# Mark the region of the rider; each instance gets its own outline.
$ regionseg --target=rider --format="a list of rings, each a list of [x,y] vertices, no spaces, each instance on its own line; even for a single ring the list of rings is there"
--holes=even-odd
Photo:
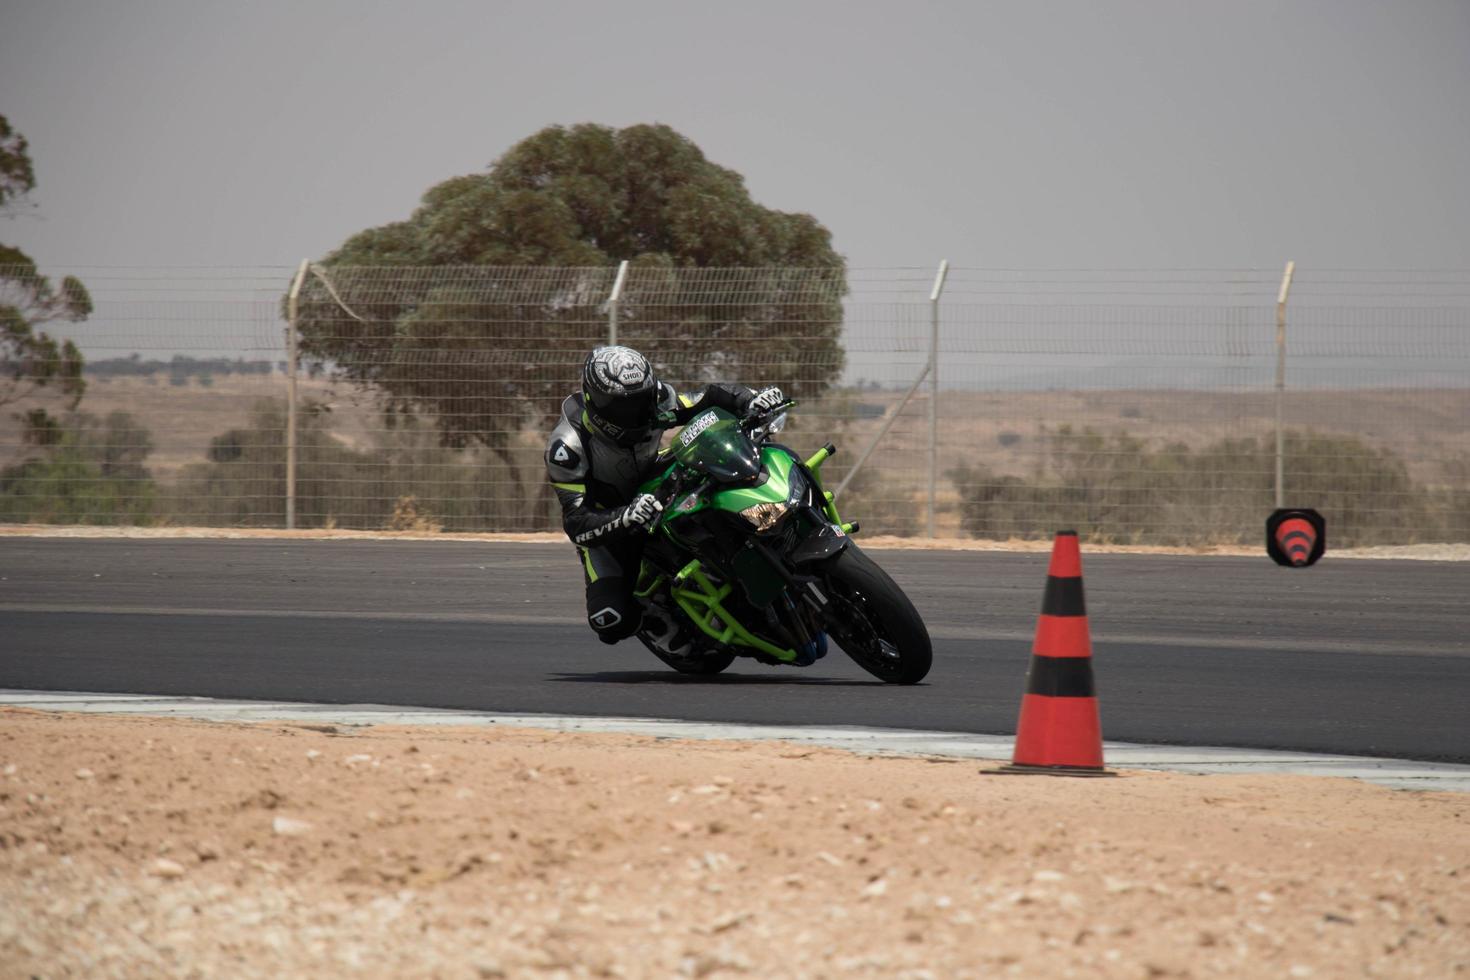
[[[662,412],[672,413],[672,424],[682,425],[704,410],[717,407],[741,416],[763,412],[785,401],[781,389],[769,386],[757,392],[740,385],[714,383],[685,395],[657,378],[647,358],[627,346],[607,346],[594,349],[583,363],[581,390],[567,396],[546,450],[547,471],[562,509],[564,530],[578,549],[585,575],[588,622],[603,642],[613,644],[639,631],[643,615],[633,595],[647,533],[663,507],[652,494],[638,492],[638,487],[668,462],[659,452],[662,428],[654,426]]]

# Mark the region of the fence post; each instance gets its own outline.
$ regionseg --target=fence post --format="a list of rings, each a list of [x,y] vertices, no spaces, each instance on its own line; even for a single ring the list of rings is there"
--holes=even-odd
[[[612,290],[608,300],[609,317],[608,332],[608,346],[615,346],[618,342],[618,322],[620,298],[628,269],[629,264],[628,260],[621,260]]]
[[[930,389],[929,420],[929,441],[927,519],[927,537],[936,538],[936,499],[938,472],[937,451],[937,413],[939,393],[939,302],[947,274],[948,266],[947,258],[940,263],[931,293],[931,346],[928,371]]]
[[[839,498],[845,489],[858,473],[907,405],[930,371],[930,366],[927,362],[905,394],[885,420],[879,430],[833,492],[834,499]]]
[[[1275,424],[1276,447],[1275,454],[1275,508],[1284,508],[1284,450],[1283,411],[1286,363],[1286,305],[1294,272],[1294,260],[1287,262],[1279,291],[1276,312],[1276,346],[1277,350]]]
[[[303,259],[299,267],[288,294],[287,336],[288,380],[286,451],[285,527],[294,530],[296,513],[297,437],[298,316],[299,308],[299,297],[309,265],[309,259]]]

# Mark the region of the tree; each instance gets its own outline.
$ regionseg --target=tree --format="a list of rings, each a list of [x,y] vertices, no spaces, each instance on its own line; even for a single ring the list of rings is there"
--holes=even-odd
[[[28,143],[22,135],[14,130],[6,117],[0,115],[0,213],[10,210],[35,187],[35,179],[33,165],[29,155]]]
[[[445,445],[484,444],[515,467],[511,442],[527,425],[545,425],[576,381],[582,356],[606,336],[605,302],[616,264],[626,259],[633,267],[620,306],[620,340],[643,348],[664,375],[680,383],[706,380],[712,367],[723,377],[779,382],[794,394],[811,398],[841,374],[841,297],[846,293],[844,260],[831,248],[830,233],[810,215],[769,210],[752,201],[739,174],[708,161],[694,143],[665,125],[638,125],[619,130],[586,124],[544,129],[511,148],[484,173],[454,177],[429,189],[410,219],[359,232],[324,259],[337,296],[314,278],[302,295],[301,349],[358,384],[378,387],[387,397],[389,413],[422,411],[436,418]],[[383,266],[441,267],[437,273],[387,275]],[[492,266],[481,276],[442,273],[445,266]],[[693,270],[735,267],[752,271],[741,275],[702,275]],[[560,275],[529,275],[532,267],[559,267]]]
[[[47,389],[60,394],[68,409],[74,409],[84,393],[83,358],[72,340],[59,341],[37,327],[56,320],[83,321],[92,311],[92,300],[80,280],[71,276],[64,277],[58,290],[47,277],[40,275],[34,261],[19,249],[0,244],[0,408],[24,401]],[[34,188],[36,182],[26,140],[0,115],[0,209],[9,209]],[[17,415],[25,424],[26,442],[42,445],[56,434],[56,423],[43,408],[33,408]]]
[[[156,487],[145,462],[153,447],[152,436],[129,412],[113,411],[103,421],[84,413],[73,413],[61,421],[49,420],[48,438],[37,455],[0,470],[0,521],[15,522],[113,524],[147,524],[156,517]]]

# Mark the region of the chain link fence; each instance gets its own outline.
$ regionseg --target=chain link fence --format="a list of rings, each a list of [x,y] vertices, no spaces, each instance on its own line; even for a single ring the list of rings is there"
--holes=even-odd
[[[1470,541],[1470,271],[1297,270],[1285,306],[1285,384],[1277,389],[1280,270],[681,269],[633,266],[620,269],[460,268],[74,269],[95,305],[86,321],[31,322],[21,301],[35,284],[31,269],[0,269],[0,309],[7,316],[0,400],[0,522],[528,531],[558,526],[540,455],[563,396],[574,390],[585,351],[612,338],[647,352],[667,380],[683,389],[720,379],[781,386],[800,400],[786,441],[808,452],[830,438],[842,448],[827,470],[844,514],[875,534],[1043,538],[1065,525],[1097,540],[1160,544],[1257,543],[1274,502],[1279,408],[1284,503],[1323,511],[1333,545]],[[23,384],[17,329],[73,339],[86,358],[86,394],[73,406],[56,385]],[[287,294],[301,271],[294,322]]]

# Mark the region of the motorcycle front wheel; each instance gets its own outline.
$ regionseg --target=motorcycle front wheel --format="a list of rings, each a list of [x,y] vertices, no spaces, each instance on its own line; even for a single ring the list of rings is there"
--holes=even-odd
[[[848,656],[864,669],[882,681],[899,684],[915,684],[926,676],[932,666],[932,646],[926,627],[911,601],[881,567],[852,543],[827,564],[828,581],[838,607],[828,619],[828,632]]]

